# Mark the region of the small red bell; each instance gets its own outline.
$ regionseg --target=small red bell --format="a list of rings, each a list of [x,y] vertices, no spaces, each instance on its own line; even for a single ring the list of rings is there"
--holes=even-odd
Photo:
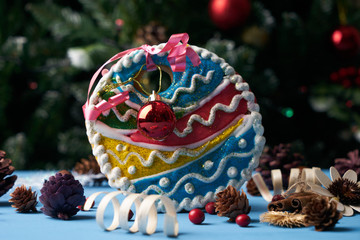
[[[175,127],[176,119],[175,115],[173,111],[170,106],[165,103],[161,101],[161,97],[153,91],[149,98],[149,102],[142,106],[138,112],[137,119],[137,127],[140,132],[145,136],[152,139],[157,140],[163,140],[172,133]]]

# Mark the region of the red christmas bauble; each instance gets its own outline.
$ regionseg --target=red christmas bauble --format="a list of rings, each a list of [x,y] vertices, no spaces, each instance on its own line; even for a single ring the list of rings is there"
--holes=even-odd
[[[175,127],[176,117],[170,106],[165,103],[161,101],[151,101],[146,104],[140,108],[138,112],[137,119],[137,127],[140,132],[145,136],[152,139],[157,140],[163,140],[172,133]]]
[[[215,204],[214,202],[210,202],[206,204],[205,208],[206,212],[212,215],[216,214],[215,209]]]
[[[200,224],[205,220],[205,216],[204,212],[199,209],[193,209],[189,212],[189,216],[188,216],[190,221],[195,224]]]
[[[221,29],[228,30],[241,25],[245,22],[248,17],[250,13],[251,5],[249,0],[210,0],[208,9],[210,17],[215,25]]]
[[[341,26],[338,28],[332,33],[331,40],[335,48],[340,55],[346,57],[350,57],[354,56],[358,54],[360,49],[360,34],[358,30],[354,27],[352,26]]]
[[[239,226],[244,227],[248,226],[250,224],[251,220],[249,216],[245,214],[241,214],[236,217],[236,222]]]

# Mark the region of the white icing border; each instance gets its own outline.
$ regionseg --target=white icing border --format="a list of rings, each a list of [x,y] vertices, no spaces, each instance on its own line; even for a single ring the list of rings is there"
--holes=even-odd
[[[242,170],[240,181],[233,179],[228,182],[228,185],[232,185],[236,188],[240,188],[243,183],[251,178],[251,173],[258,164],[260,155],[265,144],[265,138],[262,136],[264,131],[263,127],[261,124],[261,116],[258,112],[260,107],[254,101],[254,97],[253,93],[249,92],[249,88],[248,84],[243,82],[241,76],[237,77],[233,68],[221,58],[205,49],[195,46],[191,46],[197,54],[206,59],[211,59],[214,63],[219,63],[226,76],[224,78],[229,77],[230,81],[235,84],[236,89],[245,93],[244,97],[248,102],[248,109],[251,113],[251,118],[254,119],[253,124],[256,135],[255,138],[255,146],[252,152],[253,154],[252,160],[249,163],[249,167]],[[101,135],[95,131],[94,127],[95,121],[85,121],[89,142],[94,145],[93,148],[93,154],[97,157],[102,172],[107,175],[111,187],[126,189],[131,192],[135,192],[136,190],[134,185],[125,177],[121,177],[121,170],[117,167],[113,169],[111,165],[108,161],[108,155],[105,151],[104,146],[98,144],[101,139]],[[131,67],[132,62],[138,63],[144,55],[143,49],[138,51],[135,51],[125,56],[116,63],[115,67],[110,69],[108,73],[104,75],[96,86],[94,91],[90,98],[90,109],[93,108],[99,99],[96,93],[98,92],[110,81],[114,71],[118,72],[121,71],[122,67]],[[226,186],[219,186],[215,192],[209,192],[204,196],[198,195],[191,200],[190,198],[185,198],[179,203],[175,202],[177,206],[177,212],[183,209],[190,210],[196,207],[203,207],[208,201],[213,201],[216,193],[224,189]],[[160,49],[163,48],[165,44],[161,44],[153,47]],[[240,136],[240,132],[237,132],[236,136]],[[158,209],[162,208],[161,204],[159,204]],[[164,55],[167,53],[159,54],[160,55]]]

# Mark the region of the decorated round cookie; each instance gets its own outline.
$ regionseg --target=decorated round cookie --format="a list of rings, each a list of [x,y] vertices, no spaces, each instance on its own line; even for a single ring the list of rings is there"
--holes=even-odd
[[[100,80],[85,107],[90,114],[85,114],[87,134],[97,160],[111,187],[127,191],[149,194],[159,194],[167,196],[172,199],[178,210],[189,210],[199,207],[204,207],[207,203],[215,200],[215,194],[230,185],[238,188],[251,177],[252,170],[256,167],[265,142],[258,105],[248,85],[234,69],[221,58],[205,49],[188,45],[184,43],[173,44],[170,50],[167,44],[141,47],[124,53],[121,58]],[[138,129],[139,111],[143,106],[149,104],[149,98],[139,86],[142,81],[134,79],[140,73],[151,68],[150,64],[162,69],[167,69],[172,81],[168,88],[159,92],[159,102],[169,106],[175,115],[174,128],[162,139],[151,138]],[[148,128],[157,132],[168,130],[167,126],[150,122]],[[155,109],[163,119],[167,116]],[[183,56],[175,56],[181,51]],[[141,114],[148,111],[143,108]],[[182,51],[175,50],[180,46]],[[195,56],[199,62],[194,61]]]

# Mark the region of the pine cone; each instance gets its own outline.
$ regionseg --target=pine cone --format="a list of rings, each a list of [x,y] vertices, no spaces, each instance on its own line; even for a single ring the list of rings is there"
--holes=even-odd
[[[218,216],[223,216],[228,217],[230,222],[234,222],[236,217],[241,214],[247,214],[251,211],[251,206],[249,206],[249,202],[246,195],[243,190],[241,194],[240,193],[240,192],[236,190],[233,186],[229,185],[226,189],[218,193],[217,192],[216,198],[217,197],[215,204],[215,212],[216,210]]]
[[[63,220],[66,220],[75,215],[79,210],[76,206],[83,205],[85,201],[84,190],[82,186],[78,180],[75,180],[73,176],[69,174],[56,173],[56,175],[49,178],[50,179],[45,181],[41,190],[40,190],[42,195],[39,198],[40,202],[45,206],[41,210],[43,213],[54,218],[59,218]]]
[[[259,160],[259,165],[256,169],[257,172],[260,172],[265,182],[269,189],[273,189],[271,177],[271,170],[276,169],[280,169],[282,173],[283,179],[283,184],[284,188],[288,188],[288,180],[291,168],[299,167],[303,160],[303,156],[298,153],[292,153],[291,148],[291,144],[279,144],[272,149],[266,146]]]
[[[136,37],[135,38],[137,43],[141,45],[142,44],[156,45],[164,42],[167,40],[165,27],[158,23],[154,21],[151,21],[150,23],[138,29],[136,33]]]
[[[358,177],[359,180],[360,176],[360,161],[359,150],[357,149],[353,151],[351,151],[346,155],[348,155],[348,159],[345,158],[341,158],[335,159],[335,165],[334,167],[339,171],[340,175],[343,175],[346,171],[350,169],[354,170],[357,173]]]
[[[1,150],[0,151],[0,197],[6,193],[13,187],[17,177],[16,175],[8,176],[10,175],[14,172],[15,168],[16,167],[11,166],[12,162],[11,159],[9,159],[5,158],[6,154],[7,153]]]
[[[253,179],[252,178],[247,182],[246,189],[247,187],[247,191],[250,195],[255,196],[261,196],[261,195]]]
[[[80,175],[89,175],[89,177],[94,184],[95,185],[100,185],[104,181],[108,179],[101,173],[100,168],[98,163],[93,155],[89,155],[89,159],[82,159],[78,162],[75,164],[74,171]]]
[[[81,175],[84,174],[97,174],[101,173],[99,165],[93,155],[91,155],[90,154],[89,159],[81,159],[80,162],[78,162],[75,164],[74,171]]]
[[[336,202],[330,202],[328,198],[320,196],[313,199],[303,208],[302,212],[305,216],[305,224],[308,226],[315,226],[315,231],[321,231],[330,229],[334,227],[338,220],[342,218],[342,214],[337,211],[337,206]]]
[[[17,212],[24,213],[32,211],[33,212],[37,212],[36,206],[38,202],[37,201],[37,195],[35,191],[33,193],[31,187],[29,187],[28,191],[24,184],[20,187],[17,187],[10,195],[12,198],[8,201],[13,203],[15,203],[11,206],[15,208]]]

